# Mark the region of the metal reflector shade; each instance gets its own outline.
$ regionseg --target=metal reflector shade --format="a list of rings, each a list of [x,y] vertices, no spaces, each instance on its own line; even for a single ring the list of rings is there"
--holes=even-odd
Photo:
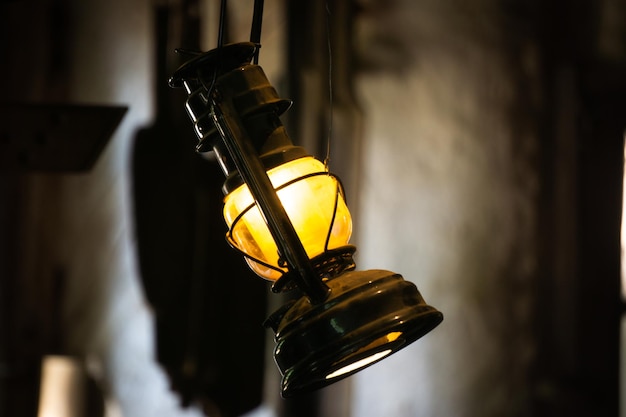
[[[430,331],[444,319],[442,313],[426,304],[415,285],[403,279],[401,275],[385,270],[349,271],[326,283],[332,291],[325,302],[314,305],[305,297],[300,298],[285,312],[279,312],[268,320],[276,335],[275,360],[283,376],[282,385],[282,396],[287,397],[320,388],[344,378],[372,364],[410,344]]]

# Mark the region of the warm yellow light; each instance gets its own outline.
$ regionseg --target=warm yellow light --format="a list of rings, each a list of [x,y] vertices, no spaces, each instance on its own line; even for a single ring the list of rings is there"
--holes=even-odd
[[[365,358],[349,364],[333,372],[326,376],[326,379],[334,378],[359,369],[379,360],[391,353],[393,349],[389,349],[375,353]],[[377,339],[353,353],[341,359],[345,361],[366,351],[371,350],[395,341],[402,335],[402,332],[391,332],[386,335]]]
[[[324,165],[312,157],[305,157],[288,162],[268,171],[268,175],[310,259],[328,250],[346,245],[351,235],[352,227],[351,217],[342,195],[336,178],[326,173]],[[257,206],[247,186],[243,184],[225,197],[224,216],[231,232],[231,242],[250,257],[284,271],[284,265],[279,266],[277,247]],[[277,280],[283,273],[246,257],[249,266],[261,277],[271,280]],[[233,225],[240,213],[245,214]]]
[[[357,370],[377,361],[392,353],[392,349],[389,349],[384,351],[376,353],[368,357],[352,363],[342,368],[327,375],[325,379],[332,379]]]
[[[392,342],[398,339],[402,334],[402,332],[392,332],[386,335],[387,342]]]

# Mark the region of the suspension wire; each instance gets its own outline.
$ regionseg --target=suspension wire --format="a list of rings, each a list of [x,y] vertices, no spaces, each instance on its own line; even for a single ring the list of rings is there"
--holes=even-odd
[[[254,8],[253,17],[250,36],[250,42],[251,42],[257,45],[257,48],[254,55],[254,64],[258,66],[259,53],[261,34],[262,22],[263,14],[264,0],[255,0],[254,4]]]
[[[250,41],[256,45],[256,50],[254,54],[254,65],[258,64],[259,52],[261,35],[264,0],[255,0],[254,7],[252,26],[251,25]],[[226,22],[227,6],[227,0],[221,0],[220,7],[219,23],[217,43],[217,53],[220,54],[224,43],[224,35]],[[208,92],[209,98],[213,91],[219,70],[218,66],[216,66],[213,75],[210,86],[206,86],[200,77],[201,82]],[[218,54],[218,65],[220,61]]]
[[[324,165],[327,172],[330,172],[329,167],[331,147],[331,140],[333,125],[333,96],[332,73],[332,51],[331,38],[330,21],[331,13],[328,2],[328,1],[325,2],[326,16],[326,34],[327,40],[328,62],[328,72],[329,116],[326,149],[326,155],[324,161]]]
[[[228,0],[221,0],[220,10],[219,25],[217,43],[217,47],[218,49],[222,48],[223,44],[224,30],[226,17],[227,1]]]
[[[210,101],[213,92],[217,78],[217,75],[219,71],[219,66],[221,61],[220,56],[223,45],[224,39],[224,35],[226,16],[227,4],[227,0],[221,0],[220,6],[219,25],[218,29],[217,46],[216,48],[218,56],[217,62],[214,69],[211,82],[208,86],[205,84],[204,79],[200,74],[200,70],[198,67],[198,78],[203,86],[207,91],[207,96]]]

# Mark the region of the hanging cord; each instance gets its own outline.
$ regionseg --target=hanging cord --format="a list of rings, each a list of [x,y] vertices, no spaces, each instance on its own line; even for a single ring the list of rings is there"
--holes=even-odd
[[[326,150],[326,155],[324,161],[324,165],[327,172],[330,172],[329,168],[331,145],[331,140],[333,125],[333,96],[332,73],[332,49],[331,42],[330,19],[331,14],[328,2],[325,3],[326,13],[326,34],[327,38],[328,60],[328,82],[329,104],[329,117]]]
[[[255,0],[254,5],[253,19],[252,22],[250,38],[250,42],[254,43],[257,47],[254,56],[254,64],[258,66],[259,54],[261,45],[260,42],[261,38],[262,20],[263,16],[264,0]]]
[[[255,0],[254,7],[252,26],[251,25],[250,41],[256,45],[256,50],[254,54],[254,65],[258,64],[260,46],[264,0]],[[227,0],[221,0],[220,9],[219,27],[218,31],[217,46],[217,53],[220,54],[223,46],[226,20],[227,4]],[[214,89],[219,69],[216,65],[213,75],[211,83],[208,87],[205,85],[202,77],[199,77],[203,85],[208,90],[208,96],[210,97]],[[220,62],[219,55],[217,62]]]
[[[221,49],[223,45],[224,31],[225,25],[227,4],[227,0],[221,0],[220,9],[219,27],[218,31],[217,46],[218,49]]]
[[[224,33],[226,17],[227,4],[227,0],[221,0],[220,7],[219,25],[218,30],[217,46],[216,50],[218,55],[217,64],[214,69],[212,77],[211,83],[208,87],[204,82],[204,78],[198,74],[198,78],[204,87],[207,91],[207,97],[210,101],[213,92],[219,71],[219,63],[222,61],[218,58],[223,46],[224,38]],[[198,73],[200,70],[198,68]]]

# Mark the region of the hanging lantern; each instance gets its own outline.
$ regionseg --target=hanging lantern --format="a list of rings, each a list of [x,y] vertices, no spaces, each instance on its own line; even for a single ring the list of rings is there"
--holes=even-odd
[[[356,271],[352,255],[357,248],[349,244],[352,222],[340,181],[328,172],[324,165],[291,142],[279,117],[292,103],[279,97],[259,66],[251,63],[259,45],[246,42],[223,46],[195,57],[179,68],[170,80],[171,87],[184,87],[188,94],[187,109],[199,139],[198,152],[214,152],[226,177],[223,189],[225,195],[224,216],[229,228],[227,240],[244,255],[249,265],[260,277],[273,281],[273,292],[293,290],[303,293],[300,298],[285,305],[266,320],[266,326],[273,329],[276,341],[275,360],[283,376],[281,393],[286,397],[319,388],[346,377],[378,361],[415,341],[438,325],[444,319],[440,312],[425,303],[415,285],[393,272],[380,270]]]

